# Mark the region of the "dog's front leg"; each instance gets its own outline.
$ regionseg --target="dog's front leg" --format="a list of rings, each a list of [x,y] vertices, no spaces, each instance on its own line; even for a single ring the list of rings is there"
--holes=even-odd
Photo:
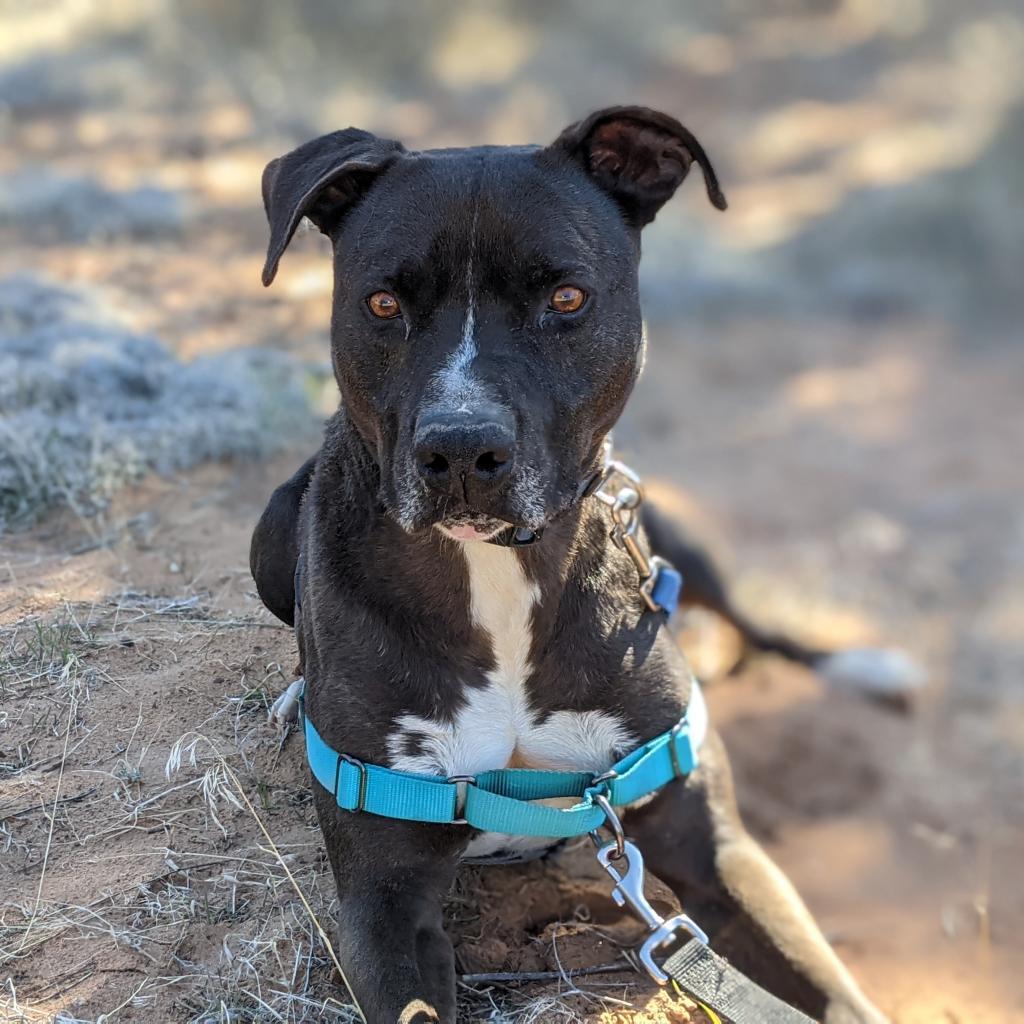
[[[369,1024],[450,1024],[455,1021],[455,973],[453,947],[442,926],[442,900],[452,883],[464,839],[458,826],[420,825],[340,810],[326,791],[317,787],[316,796],[320,820],[338,891],[337,952],[348,982]]]
[[[711,731],[700,752],[701,766],[685,780],[672,783],[654,799],[630,813],[626,829],[641,848],[648,868],[673,889],[689,915],[708,933],[713,948],[767,990],[826,1024],[885,1024],[885,1016],[871,1005],[825,939],[790,882],[746,832],[736,807],[730,767],[721,740]]]

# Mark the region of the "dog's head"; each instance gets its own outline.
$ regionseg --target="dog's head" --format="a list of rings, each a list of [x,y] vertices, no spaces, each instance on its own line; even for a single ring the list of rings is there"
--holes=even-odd
[[[601,111],[568,128],[548,147],[495,147],[409,152],[399,143],[352,128],[315,139],[267,165],[262,184],[271,237],[262,280],[268,285],[298,224],[306,216],[331,239],[336,258],[331,357],[347,415],[380,467],[382,503],[407,531],[438,525],[458,539],[482,539],[511,524],[536,530],[574,505],[595,473],[603,440],[618,418],[643,364],[643,339],[637,280],[640,232],[698,162],[712,204],[726,208],[709,160],[693,135],[672,117],[643,108],[621,107]]]

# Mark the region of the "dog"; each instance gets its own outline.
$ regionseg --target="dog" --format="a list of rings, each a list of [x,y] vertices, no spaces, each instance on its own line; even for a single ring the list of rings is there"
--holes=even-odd
[[[641,372],[646,351],[637,284],[641,232],[697,164],[712,205],[727,206],[711,163],[696,137],[671,116],[642,107],[614,107],[570,125],[550,145],[407,151],[401,143],[352,128],[322,136],[269,163],[262,191],[271,234],[262,281],[269,286],[299,221],[306,217],[332,241],[335,271],[330,353],[342,403],[327,423],[321,450],[274,493],[252,537],[251,564],[259,595],[271,612],[296,630],[309,719],[334,750],[395,770],[448,779],[511,766],[600,773],[644,741],[671,728],[690,701],[692,677],[663,620],[639,601],[636,565],[609,537],[609,510],[591,494],[605,443]],[[627,811],[625,822],[652,872],[672,888],[718,952],[775,995],[828,1024],[877,1024],[884,1021],[824,939],[788,880],[747,833],[738,815],[726,753],[712,730],[701,749],[699,768]],[[456,1014],[454,957],[440,908],[461,860],[529,856],[541,841],[346,811],[314,778],[314,799],[339,898],[337,953],[354,995],[369,1022],[453,1022]],[[662,548],[682,561],[700,593],[702,558],[654,516],[647,519]],[[533,543],[493,543],[510,532]]]

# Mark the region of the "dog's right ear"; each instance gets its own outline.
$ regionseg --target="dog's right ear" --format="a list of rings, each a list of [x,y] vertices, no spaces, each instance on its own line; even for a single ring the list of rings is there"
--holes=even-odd
[[[674,193],[687,175],[692,163],[697,163],[703,173],[708,200],[719,210],[726,210],[727,204],[710,161],[701,144],[691,132],[670,115],[644,107],[620,106],[597,111],[565,129],[549,148],[567,154],[581,165],[596,183],[616,201],[627,221],[636,228],[641,228],[652,221],[660,208]]]
[[[262,181],[263,200],[270,228],[270,238],[262,278],[264,286],[270,285],[275,277],[280,259],[302,218],[307,216],[324,234],[330,234],[346,210],[368,187],[374,178],[406,150],[398,141],[380,138],[361,129],[349,128],[317,138],[270,162],[264,170]]]

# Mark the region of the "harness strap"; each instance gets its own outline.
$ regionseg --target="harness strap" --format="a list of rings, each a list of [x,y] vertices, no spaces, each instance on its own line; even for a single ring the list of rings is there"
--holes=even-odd
[[[699,939],[693,938],[661,964],[663,969],[683,992],[716,1013],[724,1024],[814,1024],[813,1019],[775,997],[741,973]]]
[[[509,834],[568,838],[594,831],[604,823],[606,815],[594,798],[601,796],[614,806],[628,804],[693,771],[698,762],[698,750],[707,732],[707,710],[699,685],[693,681],[689,706],[675,727],[642,745],[596,779],[591,773],[527,769],[501,769],[455,780],[396,771],[364,762],[334,750],[320,735],[309,717],[302,712],[308,762],[317,781],[335,796],[339,808],[365,812],[399,819],[444,824],[467,824],[478,829]],[[566,809],[549,807],[533,801],[557,798],[577,798],[577,804]]]

